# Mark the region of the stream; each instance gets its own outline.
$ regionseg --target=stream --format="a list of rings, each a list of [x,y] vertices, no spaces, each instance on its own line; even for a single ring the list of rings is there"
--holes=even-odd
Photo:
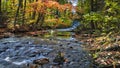
[[[33,61],[37,59],[45,58],[49,59],[49,63],[45,64],[40,68],[59,68],[60,65],[54,67],[54,63],[53,61],[59,51],[63,54],[64,54],[64,58],[68,59],[66,60],[68,61],[64,62],[62,67],[60,67],[61,68],[91,68],[92,66],[91,59],[87,52],[88,51],[83,50],[81,46],[82,43],[75,38],[73,32],[67,32],[63,31],[65,32],[58,32],[52,35],[48,33],[48,34],[41,35],[38,37],[27,36],[19,37],[15,36],[15,35],[11,37],[7,38],[0,39],[0,68],[35,68],[34,65]]]

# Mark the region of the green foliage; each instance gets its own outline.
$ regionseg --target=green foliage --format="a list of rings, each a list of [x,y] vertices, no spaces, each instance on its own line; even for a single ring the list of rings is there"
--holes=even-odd
[[[96,26],[95,24],[96,27],[100,29],[104,32],[107,32],[115,30],[118,31],[120,27],[119,23],[120,21],[120,4],[119,6],[120,3],[118,1],[108,0],[104,0],[106,1],[102,4],[101,5],[105,6],[102,8],[103,9],[95,12],[92,12],[92,11],[88,13],[84,13],[83,18],[83,22],[85,26],[87,23],[87,26],[91,26],[90,23],[91,25],[91,21],[97,24]],[[98,6],[100,5],[95,5]],[[87,11],[89,11],[88,9]],[[99,4],[99,1],[98,2]]]
[[[98,53],[94,53],[96,54],[93,54],[93,57],[94,59],[98,58],[99,54],[98,56]]]
[[[90,12],[92,13],[88,13],[84,15],[83,16],[86,22],[91,22],[89,21],[98,22],[102,21],[102,17],[100,13],[96,12]]]

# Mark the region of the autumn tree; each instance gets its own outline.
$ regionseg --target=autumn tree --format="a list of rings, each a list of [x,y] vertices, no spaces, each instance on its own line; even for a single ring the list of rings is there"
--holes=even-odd
[[[45,20],[45,16],[50,14],[51,15],[55,18],[58,18],[58,16],[56,16],[56,11],[60,13],[65,12],[67,10],[71,11],[71,5],[69,4],[63,4],[63,5],[56,1],[50,1],[52,0],[48,1],[50,0],[46,1],[40,0],[36,2],[30,4],[31,6],[32,13],[33,11],[36,12],[38,14],[35,24],[37,29],[37,25],[39,25],[41,27],[43,24]]]

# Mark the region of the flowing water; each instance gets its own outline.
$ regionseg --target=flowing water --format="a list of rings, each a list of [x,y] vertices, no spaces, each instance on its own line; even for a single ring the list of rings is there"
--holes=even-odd
[[[81,46],[81,42],[77,41],[77,39],[73,36],[76,35],[72,32],[68,32],[62,31],[64,32],[59,31],[54,33],[53,34],[49,33],[43,35],[39,35],[39,37],[29,37],[31,36],[15,37],[15,36],[13,37],[0,39],[0,68],[31,68],[32,64],[33,66],[33,61],[37,59],[37,58],[41,59],[43,58],[47,58],[51,61],[48,64],[44,65],[44,68],[51,68],[53,61],[58,51],[62,51],[60,52],[64,53],[64,57],[68,60],[62,68],[91,68],[91,61],[90,57],[87,52],[83,50]]]
[[[68,28],[60,29],[56,29],[56,31],[74,31],[79,25],[80,27],[80,22],[76,20],[75,19],[72,23],[72,26]]]

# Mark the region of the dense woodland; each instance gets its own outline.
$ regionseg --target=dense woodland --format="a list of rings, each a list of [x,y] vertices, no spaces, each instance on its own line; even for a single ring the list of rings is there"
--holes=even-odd
[[[78,39],[81,39],[81,36],[85,38],[81,40],[86,43],[85,46],[83,46],[86,50],[90,51],[91,55],[95,61],[94,60],[95,64],[97,61],[100,67],[104,67],[104,65],[111,65],[107,67],[109,68],[109,67],[113,68],[117,68],[116,64],[120,66],[120,31],[120,0],[78,0],[77,6],[76,7],[73,7],[69,1],[70,0],[0,0],[0,29],[5,29],[5,33],[6,31],[13,32],[22,32],[35,31],[53,29],[66,28],[71,26],[73,20],[77,20],[80,22],[80,26],[76,29],[75,28],[76,35]],[[76,10],[75,13],[72,13],[73,9],[73,8]],[[108,56],[113,56],[113,58],[112,59]],[[0,31],[1,33],[3,32],[1,31]],[[108,57],[110,58],[105,58]]]
[[[78,4],[76,8],[76,12],[74,16],[71,12],[72,8],[72,5],[66,0],[56,0],[51,1],[47,0],[40,1],[42,0],[0,0],[0,19],[1,27],[6,27],[13,30],[18,29],[24,27],[23,29],[26,30],[30,29],[28,28],[36,29],[40,29],[43,27],[47,27],[45,26],[52,28],[65,27],[70,26],[72,20],[77,19],[81,22],[80,30],[81,29],[87,29],[96,30],[98,33],[99,31],[106,32],[114,31],[118,32],[120,27],[119,25],[120,19],[120,15],[119,17],[120,11],[120,5],[119,7],[120,1],[118,0],[83,0],[79,0]]]

